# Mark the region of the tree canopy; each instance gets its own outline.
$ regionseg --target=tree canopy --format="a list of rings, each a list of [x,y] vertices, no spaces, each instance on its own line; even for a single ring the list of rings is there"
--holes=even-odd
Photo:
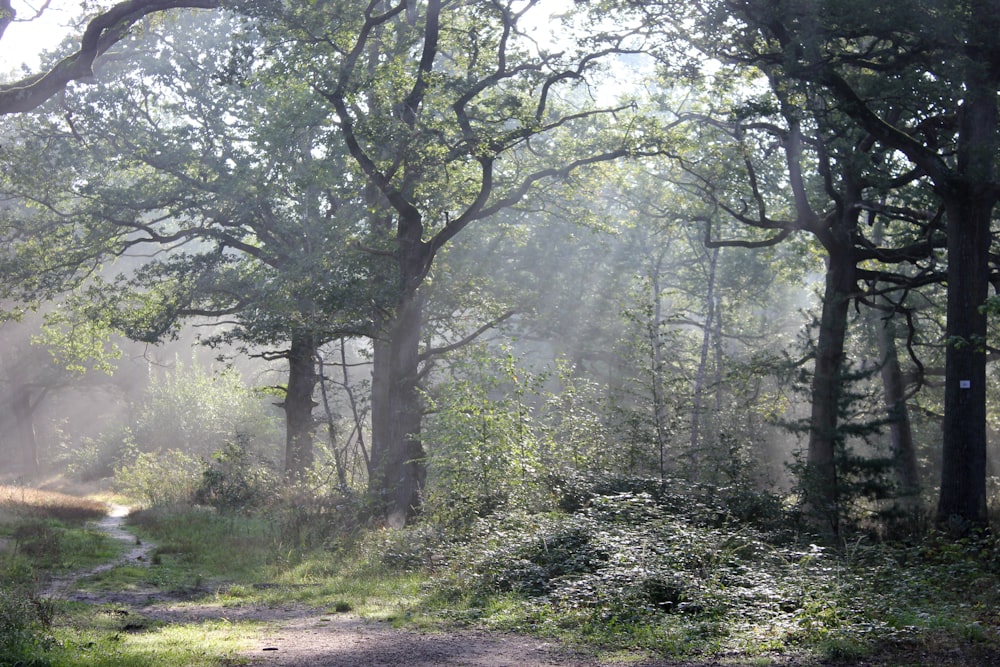
[[[566,7],[563,16],[546,15],[541,2],[349,1],[298,4],[257,0],[227,4],[124,2],[94,16],[74,53],[52,62],[47,72],[0,90],[4,123],[3,296],[11,305],[66,298],[84,315],[142,341],[162,341],[191,321],[216,325],[203,341],[240,354],[285,361],[286,471],[302,480],[314,466],[317,391],[334,432],[324,347],[339,345],[348,391],[347,346],[369,365],[370,423],[364,424],[352,393],[353,432],[370,431],[363,450],[366,494],[383,520],[399,527],[419,514],[434,443],[422,435],[429,414],[467,404],[442,400],[436,389],[475,366],[440,364],[442,357],[479,347],[500,325],[526,340],[524,353],[572,365],[577,376],[601,376],[608,404],[605,420],[643,444],[642,461],[658,474],[703,475],[705,457],[723,460],[731,422],[768,412],[771,425],[800,423],[807,453],[799,477],[803,506],[837,535],[846,497],[874,487],[854,476],[856,459],[875,463],[882,432],[911,419],[899,406],[934,391],[933,378],[944,356],[943,418],[939,522],[972,527],[986,520],[988,305],[996,184],[998,67],[988,1],[910,11],[894,4],[872,11],[848,0],[804,6],[795,2],[610,2]],[[755,340],[778,333],[768,294],[820,280],[814,322],[802,319],[800,343],[782,342],[782,350],[753,350]],[[758,405],[725,409],[750,387],[786,381],[793,369],[806,370],[808,390],[803,415],[776,414],[778,388]],[[916,445],[896,439],[891,467],[915,491]],[[95,58],[127,45],[128,57],[105,60],[89,86],[66,86],[93,73]],[[151,14],[184,7],[216,11],[166,13],[162,22],[144,21]],[[856,357],[870,354],[880,359],[874,371]],[[531,27],[539,19],[560,25],[545,32]],[[886,404],[869,408],[879,389]]]

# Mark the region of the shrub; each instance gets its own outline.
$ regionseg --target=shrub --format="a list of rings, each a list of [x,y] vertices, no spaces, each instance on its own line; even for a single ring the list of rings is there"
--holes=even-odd
[[[164,452],[140,453],[131,464],[120,466],[115,472],[115,487],[120,493],[145,503],[150,506],[178,504],[190,502],[198,485],[200,465],[197,459],[180,451],[169,450]]]
[[[165,451],[169,449],[178,449],[196,456],[208,456],[223,444],[239,436],[248,448],[262,451],[271,447],[280,439],[280,426],[272,407],[268,410],[261,398],[248,388],[235,370],[212,373],[195,364],[188,366],[178,364],[175,370],[164,379],[152,382],[148,395],[132,426],[136,441],[143,451]]]
[[[272,406],[265,404],[258,393],[247,386],[235,370],[212,373],[195,364],[190,366],[178,364],[175,370],[164,378],[154,380],[130,414],[130,422],[105,430],[97,439],[87,439],[79,446],[65,451],[61,458],[71,472],[86,481],[118,474],[119,470],[133,466],[139,453],[162,453],[172,450],[182,451],[195,457],[206,457],[237,437],[246,449],[258,455],[273,455],[277,453],[276,445],[281,439],[280,421]]]
[[[50,604],[28,595],[19,590],[0,590],[0,665],[14,665],[26,667],[45,663],[32,657],[45,640],[44,633],[52,621],[52,608]]]
[[[362,497],[349,492],[330,488],[327,484],[310,480],[282,486],[278,492],[274,503],[265,509],[265,513],[279,528],[281,542],[285,545],[306,548],[322,545],[334,547],[333,542],[348,543],[354,539],[358,530],[365,522],[366,512]]]
[[[44,521],[31,521],[17,524],[12,535],[17,551],[35,561],[50,563],[58,561],[60,557],[62,547],[59,533]]]
[[[263,506],[274,500],[278,485],[278,480],[272,471],[249,453],[245,438],[240,438],[233,442],[227,443],[224,448],[214,453],[209,461],[204,463],[201,473],[201,481],[194,494],[195,501],[201,504],[212,506],[224,513],[246,512]]]
[[[470,588],[479,598],[509,592],[564,611],[574,610],[592,616],[595,622],[612,618],[619,622],[631,622],[665,613],[700,613],[713,618],[739,609],[739,614],[778,609],[781,600],[798,595],[775,582],[773,571],[786,571],[789,565],[783,554],[749,526],[736,524],[711,503],[688,499],[685,508],[681,497],[656,486],[659,496],[644,490],[602,494],[590,493],[585,503],[570,514],[502,516],[479,522],[475,536],[454,555],[456,585]],[[645,486],[644,480],[634,480],[636,486]]]

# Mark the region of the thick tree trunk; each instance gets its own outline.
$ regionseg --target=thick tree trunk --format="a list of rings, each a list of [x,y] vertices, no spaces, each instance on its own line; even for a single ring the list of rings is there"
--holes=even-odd
[[[301,478],[314,461],[313,438],[315,423],[313,416],[313,408],[318,404],[312,399],[318,378],[315,369],[315,363],[317,348],[315,336],[304,331],[294,331],[292,335],[288,356],[289,368],[287,389],[284,404],[286,428],[285,474],[291,478]]]
[[[988,295],[990,225],[996,198],[994,192],[994,163],[996,159],[998,122],[996,84],[992,77],[981,78],[978,70],[971,72],[966,98],[959,113],[958,177],[941,189],[947,216],[948,283],[945,412],[943,427],[942,474],[937,516],[938,521],[962,532],[972,525],[985,525],[987,521],[986,480],[986,353],[987,316],[981,309]]]
[[[941,485],[936,518],[963,533],[969,525],[983,525],[986,521],[986,353],[984,348],[987,330],[987,317],[980,309],[987,297],[989,232],[992,203],[969,196],[948,203],[948,284],[945,406],[944,410]]]
[[[850,301],[856,290],[856,275],[854,257],[849,249],[830,249],[826,276],[811,393],[811,414],[804,486],[806,512],[823,532],[836,536],[839,530],[839,504],[836,460],[845,342]]]
[[[424,452],[421,441],[422,409],[419,392],[419,344],[423,314],[423,299],[419,292],[415,292],[400,304],[395,317],[385,329],[385,337],[376,341],[374,347],[372,389],[372,441],[369,473],[370,491],[381,507],[387,525],[398,529],[415,515],[420,506],[420,495],[426,476]]]

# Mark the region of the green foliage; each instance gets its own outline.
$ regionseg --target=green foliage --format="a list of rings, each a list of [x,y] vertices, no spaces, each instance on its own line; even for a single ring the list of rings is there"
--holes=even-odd
[[[886,445],[880,437],[891,419],[881,408],[873,382],[878,369],[853,369],[846,363],[838,379],[837,407],[838,415],[836,431],[833,436],[835,487],[828,493],[816,492],[829,482],[814,468],[801,459],[801,454],[788,466],[797,478],[797,490],[803,499],[829,497],[829,503],[808,503],[807,521],[834,526],[846,536],[863,529],[883,528],[893,521],[902,519],[899,505],[893,502],[902,496],[894,474],[895,460],[885,451]],[[813,426],[807,419],[782,425],[794,432],[809,433]],[[799,378],[799,391],[805,391],[809,378],[803,370]]]
[[[52,618],[51,605],[20,590],[0,589],[0,665],[7,667],[29,667],[45,665],[46,661],[36,658],[39,649],[47,645],[46,631],[51,624]]]
[[[201,466],[198,459],[179,450],[172,449],[161,452],[140,452],[131,463],[124,464],[115,470],[115,486],[117,491],[148,506],[173,505],[191,502],[198,485],[198,476]]]
[[[224,444],[238,438],[245,442],[247,449],[271,454],[280,434],[275,416],[263,406],[262,402],[245,383],[237,371],[229,369],[214,373],[197,364],[177,364],[174,370],[161,379],[153,380],[132,429],[134,440],[142,451],[150,452],[177,449],[196,456],[208,456]]]
[[[744,594],[750,597],[758,590],[740,564],[745,556],[761,557],[772,550],[748,524],[737,533],[728,529],[736,525],[724,502],[725,494],[706,493],[700,497],[680,482],[657,480],[609,480],[578,484],[576,493],[565,493],[563,504],[577,506],[570,514],[505,515],[479,522],[466,548],[460,548],[455,559],[457,580],[465,582],[480,596],[511,592],[568,610],[588,610],[618,622],[641,619],[654,614],[715,607],[722,614],[727,604],[715,598],[710,583],[725,578],[727,586],[749,588]]]
[[[0,486],[0,613],[0,666],[23,667],[49,664],[43,655],[54,646],[52,632],[58,606],[53,601],[37,596],[38,586],[51,575],[93,566],[113,558],[117,552],[117,543],[101,533],[87,528],[85,522],[106,514],[105,504],[56,493]]]
[[[771,535],[726,513],[736,495],[687,488],[680,482],[657,487],[654,480],[617,480],[577,484],[573,497],[581,502],[569,513],[500,515],[481,520],[463,543],[440,545],[437,560],[448,563],[428,587],[428,603],[447,617],[470,619],[494,628],[560,635],[575,643],[588,642],[611,648],[625,646],[641,648],[662,657],[809,653],[824,659],[855,661],[885,654],[885,664],[905,663],[933,643],[941,644],[932,654],[995,655],[1000,642],[992,609],[1000,580],[995,538],[981,538],[957,543],[939,538],[910,545],[872,545],[860,540],[837,551],[795,541],[785,533]],[[968,598],[970,583],[983,594]],[[772,522],[783,521],[777,505]]]
[[[490,514],[509,505],[524,506],[537,491],[542,454],[530,403],[545,377],[528,375],[517,368],[511,353],[492,356],[481,350],[479,354],[469,355],[453,367],[454,379],[440,387],[428,399],[431,415],[424,436],[429,455],[429,477],[424,510],[430,515],[439,517],[447,523]]]
[[[363,496],[335,488],[311,475],[305,480],[283,485],[271,504],[261,510],[258,516],[272,523],[277,529],[277,540],[287,548],[305,550],[317,547],[325,547],[336,551],[356,538],[358,530],[369,520],[370,508],[365,504]]]
[[[58,308],[45,314],[44,323],[38,334],[33,337],[32,344],[43,345],[49,350],[54,363],[70,372],[82,375],[92,369],[111,375],[115,368],[115,363],[121,356],[121,350],[117,344],[112,341],[112,332],[107,322],[100,319],[83,317],[81,313],[63,308]]]
[[[277,457],[277,443],[281,441],[279,419],[258,395],[246,385],[238,373],[230,369],[214,374],[196,364],[178,364],[173,372],[160,379],[153,380],[146,394],[131,413],[131,422],[105,432],[97,438],[85,440],[81,446],[65,454],[64,461],[73,472],[85,480],[115,475],[120,485],[146,502],[159,493],[154,487],[156,470],[163,468],[164,482],[174,488],[161,492],[174,501],[182,497],[183,475],[192,474],[193,461],[201,457],[206,458],[235,440],[252,457],[261,462]],[[169,469],[172,461],[180,464],[176,472]]]
[[[536,371],[520,362],[509,349],[469,349],[451,365],[452,379],[443,383],[427,397],[431,414],[423,435],[429,452],[429,476],[423,513],[454,528],[499,511],[546,509],[552,504],[549,480],[559,470],[571,475],[583,470],[603,470],[616,464],[619,453],[611,447],[599,410],[599,390],[594,384],[575,376],[571,367],[562,361],[555,364],[555,372]]]
[[[194,493],[195,502],[214,507],[222,512],[248,512],[267,503],[274,498],[278,483],[277,477],[272,469],[255,460],[244,441],[236,442],[228,442],[223,448],[212,455],[211,460],[204,463],[201,473],[201,481]]]

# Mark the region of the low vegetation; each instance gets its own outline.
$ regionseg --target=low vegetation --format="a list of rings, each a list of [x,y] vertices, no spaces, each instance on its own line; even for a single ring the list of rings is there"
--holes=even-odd
[[[636,656],[654,660],[724,658],[769,662],[775,655],[792,656],[802,664],[845,663],[946,665],[987,664],[1000,653],[1000,541],[984,534],[959,541],[932,535],[918,541],[885,543],[859,533],[849,542],[824,548],[788,527],[796,523],[774,499],[764,494],[735,506],[725,489],[697,489],[658,480],[589,479],[562,486],[548,512],[501,511],[446,531],[432,516],[401,532],[360,525],[346,531],[347,518],[327,514],[327,524],[341,526],[336,533],[291,536],[286,528],[289,510],[278,498],[250,513],[178,504],[135,512],[131,526],[142,538],[156,541],[148,567],[121,566],[80,583],[92,592],[145,589],[221,607],[305,605],[332,613],[352,612],[401,624],[443,629],[460,625],[557,637],[609,657]],[[38,510],[7,503],[2,529],[9,544],[2,558],[4,583],[0,609],[5,664],[70,665],[148,664],[183,665],[230,665],[255,631],[254,623],[168,625],[121,605],[42,601],[36,594],[39,578],[68,565],[53,557],[25,561],[25,552],[57,554],[59,546],[88,533],[84,525],[37,515]],[[92,558],[108,554],[94,536]],[[340,511],[357,519],[358,507],[341,506]]]
[[[119,547],[110,538],[88,526],[87,521],[103,517],[108,507],[100,502],[76,498],[62,494],[9,486],[0,486],[0,657],[0,664],[45,664],[30,657],[49,649],[51,639],[49,633],[57,611],[57,604],[38,596],[39,587],[48,576],[87,568],[115,557]]]
[[[69,522],[79,522],[101,518],[107,513],[107,505],[100,501],[78,497],[56,492],[42,491],[21,486],[0,486],[0,515],[5,521],[12,517],[29,517]]]

